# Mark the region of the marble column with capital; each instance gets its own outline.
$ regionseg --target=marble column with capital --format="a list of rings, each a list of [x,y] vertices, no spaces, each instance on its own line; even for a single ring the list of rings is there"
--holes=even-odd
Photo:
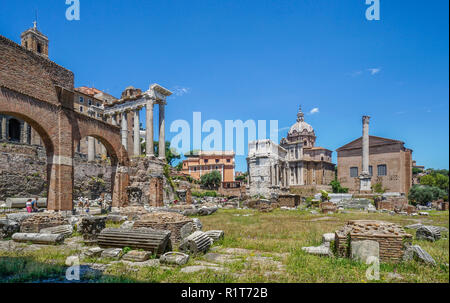
[[[163,103],[159,104],[159,157],[160,159],[164,159],[166,158],[165,153],[165,105],[166,104]]]
[[[153,123],[153,108],[154,106],[153,101],[149,100],[146,106],[146,155],[150,157],[154,156],[154,144]]]
[[[139,113],[140,109],[138,108],[134,110],[134,124],[133,128],[134,134],[134,156],[139,156],[141,152],[140,143],[140,120]]]
[[[127,116],[127,112],[123,111],[125,112],[122,112],[121,129],[121,133],[122,145],[124,146],[125,150],[128,150],[128,125]]]

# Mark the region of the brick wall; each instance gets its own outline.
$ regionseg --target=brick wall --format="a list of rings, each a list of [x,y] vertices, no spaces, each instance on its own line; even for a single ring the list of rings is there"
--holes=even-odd
[[[0,35],[0,85],[7,88],[35,98],[41,100],[56,104],[60,104],[54,86],[57,85],[69,90],[73,90],[74,76],[72,72],[60,66],[44,57],[27,50],[23,47]]]

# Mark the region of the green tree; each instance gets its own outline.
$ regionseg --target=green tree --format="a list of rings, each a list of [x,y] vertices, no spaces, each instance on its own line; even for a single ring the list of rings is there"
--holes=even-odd
[[[200,182],[203,186],[208,188],[210,189],[214,189],[220,187],[220,186],[222,179],[221,175],[219,171],[214,171],[212,172],[201,176]]]
[[[447,196],[447,192],[437,187],[434,187],[426,185],[414,185],[410,190],[408,196],[409,200],[415,204],[421,204],[423,205],[429,202],[431,202],[439,199],[443,199]]]
[[[181,171],[183,167],[183,163],[181,160],[175,167],[175,168],[177,171]]]
[[[412,170],[413,175],[415,175],[423,172],[423,170],[419,168],[413,167]]]
[[[336,179],[330,183],[331,188],[332,186],[333,193],[348,193],[349,189],[350,188],[345,188],[341,186],[340,182]]]
[[[435,186],[439,188],[448,192],[449,186],[449,176],[447,175],[442,174],[438,173],[433,173],[424,176],[420,178],[420,184],[423,185],[431,186]]]

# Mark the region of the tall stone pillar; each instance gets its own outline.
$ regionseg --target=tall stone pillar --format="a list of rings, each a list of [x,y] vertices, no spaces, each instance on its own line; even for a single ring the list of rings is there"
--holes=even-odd
[[[28,142],[28,124],[27,122],[23,122],[21,125],[22,127],[21,138],[21,142],[25,144],[29,143]]]
[[[92,137],[88,137],[88,160],[89,162],[93,162],[95,159],[95,139]]]
[[[165,104],[160,102],[159,107],[159,158],[161,159],[165,159]]]
[[[371,177],[369,171],[369,126],[370,116],[363,116],[362,121],[363,125],[362,148],[362,171],[360,175],[360,191],[371,191]]]
[[[134,156],[139,156],[140,154],[141,149],[140,146],[140,126],[139,109],[135,109],[134,112],[134,124],[133,128],[134,134]]]
[[[116,115],[115,113],[111,115],[112,123],[112,125],[116,126],[118,125],[117,120],[117,113]]]
[[[121,129],[121,133],[122,145],[124,146],[125,150],[127,150],[128,142],[128,127],[127,116],[127,112],[123,111],[125,112],[122,112]]]
[[[7,140],[7,134],[6,130],[7,126],[7,120],[5,116],[2,116],[0,117],[1,121],[1,128],[0,139],[5,140]]]
[[[153,108],[154,106],[153,101],[148,101],[147,105],[146,106],[146,155],[149,156],[154,156],[154,143],[153,122]]]

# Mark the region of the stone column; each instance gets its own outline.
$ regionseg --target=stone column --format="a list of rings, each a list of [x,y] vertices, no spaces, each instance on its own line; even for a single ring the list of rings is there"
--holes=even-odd
[[[141,148],[140,147],[140,127],[139,112],[139,108],[134,110],[134,152],[134,156],[139,156]]]
[[[370,117],[366,116],[363,116],[363,126],[362,147],[362,174],[369,174],[369,123]]]
[[[113,113],[111,116],[112,121],[112,125],[117,126],[118,122],[117,124],[117,114]]]
[[[7,140],[7,134],[6,130],[7,126],[7,120],[5,116],[2,116],[0,117],[1,121],[1,130],[0,139],[5,140]]]
[[[124,146],[125,150],[127,150],[128,136],[128,128],[127,117],[127,113],[124,111],[123,113],[122,111],[121,129],[121,133],[122,145]]]
[[[88,137],[88,160],[89,162],[93,162],[95,159],[95,139],[92,137]]]
[[[360,191],[371,191],[371,178],[369,172],[369,126],[370,116],[363,116],[362,121],[363,125],[362,148],[362,171],[360,175]]]
[[[161,159],[165,159],[165,104],[161,103],[159,105],[159,158]]]
[[[22,127],[22,138],[21,142],[27,144],[28,142],[28,124],[27,122],[23,122]]]
[[[154,106],[153,101],[149,100],[146,106],[146,155],[149,156],[154,156],[154,143],[153,122],[153,108]]]

